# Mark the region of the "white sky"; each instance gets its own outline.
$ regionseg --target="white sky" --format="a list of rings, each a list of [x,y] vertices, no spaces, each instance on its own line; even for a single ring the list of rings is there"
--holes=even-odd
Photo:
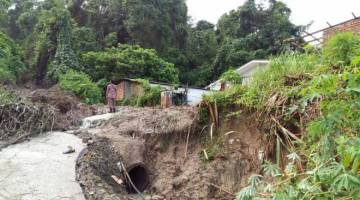
[[[360,16],[360,0],[281,0],[289,6],[292,11],[292,15],[291,20],[298,25],[305,25],[313,21],[314,22],[309,31],[315,31],[329,26],[325,23],[335,24],[352,18],[351,12],[353,12],[358,16]],[[246,0],[187,0],[187,3],[189,11],[189,15],[193,18],[195,22],[204,19],[213,23],[216,24],[217,20],[225,13],[243,4]]]

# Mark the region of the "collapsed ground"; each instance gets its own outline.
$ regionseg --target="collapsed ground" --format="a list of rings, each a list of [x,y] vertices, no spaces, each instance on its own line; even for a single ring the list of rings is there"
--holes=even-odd
[[[240,119],[229,121],[220,126],[216,134],[211,126],[203,123],[198,113],[198,108],[188,107],[177,107],[164,109],[156,108],[119,107],[119,112],[114,115],[105,115],[111,118],[103,121],[92,120],[86,129],[82,129],[72,132],[80,137],[88,144],[88,148],[83,151],[77,161],[76,171],[78,180],[87,199],[135,199],[140,197],[128,183],[116,164],[121,160],[146,199],[233,199],[237,191],[246,184],[246,180],[251,174],[259,172],[261,163],[258,157],[263,143],[261,135],[257,128],[251,124],[252,116],[248,115]],[[2,121],[3,130],[8,130],[9,124],[18,129],[11,134],[3,134],[8,132],[0,132],[2,147],[19,142],[46,131],[78,129],[83,117],[104,113],[105,107],[100,105],[89,106],[80,102],[74,95],[63,91],[56,86],[48,89],[42,89],[6,88],[11,91],[16,91],[14,96],[22,103],[7,102],[2,109],[2,118],[8,121]],[[114,175],[122,179],[124,183],[119,185],[112,177]],[[137,176],[140,172],[141,177]]]
[[[245,185],[248,177],[253,173],[259,173],[261,163],[258,157],[262,147],[262,136],[256,127],[251,126],[251,116],[241,118],[237,121],[230,122],[222,126],[222,131],[237,130],[239,132],[231,132],[222,139],[221,156],[211,157],[218,154],[205,149],[204,139],[210,139],[207,133],[200,131],[204,127],[199,127],[198,120],[197,108],[183,107],[163,109],[155,108],[142,108],[122,107],[114,117],[97,128],[92,128],[78,133],[88,142],[88,147],[82,154],[78,160],[77,169],[78,178],[86,198],[91,200],[102,199],[134,199],[136,192],[128,183],[116,165],[120,160],[126,167],[135,184],[142,191],[145,198],[154,199],[233,199],[236,192]],[[120,185],[111,177],[114,175],[121,178],[125,183]],[[204,150],[208,152],[207,159],[204,155]],[[219,138],[214,136],[214,140]]]

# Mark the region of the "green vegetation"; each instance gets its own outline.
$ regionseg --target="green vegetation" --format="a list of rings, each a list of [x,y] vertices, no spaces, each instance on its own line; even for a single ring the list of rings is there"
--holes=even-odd
[[[70,69],[79,69],[79,63],[74,51],[73,52],[72,46],[73,42],[72,41],[71,32],[72,28],[70,22],[70,13],[67,11],[62,10],[62,11],[58,17],[57,21],[59,30],[57,38],[57,43],[56,52],[54,56],[54,60],[52,62],[50,66],[49,75],[53,80],[58,80],[59,76],[65,73]]]
[[[144,107],[145,106],[153,106],[160,105],[161,92],[161,88],[159,86],[155,87],[151,87],[149,81],[146,80],[136,79],[141,82],[141,84],[144,89],[144,95],[143,95],[136,100],[136,106]]]
[[[9,81],[15,83],[20,75],[26,70],[25,66],[21,60],[21,53],[19,50],[17,45],[8,37],[4,34],[5,33],[0,32],[0,82],[3,81]]]
[[[16,96],[12,93],[1,87],[0,88],[0,105],[7,104],[15,101],[16,100]]]
[[[269,7],[255,3],[255,0],[249,0],[242,6],[224,15],[216,25],[205,21],[200,21],[194,25],[190,23],[185,0],[148,1],[144,0],[109,0],[105,1],[95,0],[46,0],[42,1],[30,0],[2,0],[0,10],[0,29],[22,48],[25,65],[30,69],[26,77],[35,79],[38,85],[53,84],[57,83],[59,76],[70,69],[88,73],[94,80],[129,77],[175,83],[179,82],[193,86],[204,86],[215,80],[232,66],[237,67],[255,58],[263,59],[292,47],[282,41],[286,39],[299,36],[300,27],[296,26],[289,21],[291,11],[284,3],[274,0],[269,0]],[[106,72],[115,67],[114,71],[110,70],[110,75]],[[109,59],[113,55],[117,59]]]
[[[60,87],[66,91],[69,91],[80,97],[85,103],[92,104],[99,103],[103,98],[100,88],[94,83],[92,82],[90,77],[86,74],[82,72],[77,72],[73,70],[68,70],[65,74],[61,74],[59,78],[59,83]]]
[[[221,80],[234,85],[235,84],[241,84],[242,82],[242,77],[234,70],[231,69],[227,71],[221,75],[220,80]]]
[[[256,112],[269,142],[276,155],[276,164],[265,162],[263,170],[265,176],[255,175],[249,179],[249,185],[238,193],[236,200],[260,198],[269,199],[360,199],[360,54],[360,38],[354,34],[344,33],[334,37],[321,49],[306,46],[300,54],[295,47],[285,42],[290,38],[297,39],[303,27],[290,23],[291,10],[281,1],[270,0],[258,5],[255,0],[247,0],[242,6],[223,15],[216,25],[203,20],[195,24],[189,24],[185,0],[161,0],[157,1],[135,0],[42,0],[0,0],[0,82],[18,83],[25,75],[40,86],[58,83],[61,88],[77,95],[85,102],[91,104],[100,102],[103,98],[106,85],[110,79],[139,78],[155,81],[203,86],[219,78],[230,83],[231,87],[204,98],[206,103],[224,112],[231,110],[226,116],[236,117],[246,111]],[[258,71],[248,85],[241,85],[242,79],[230,68],[240,66],[253,59],[271,57],[271,62],[268,70]],[[150,87],[149,81],[139,80],[145,90],[143,96],[121,102],[122,105],[153,106],[160,104],[160,88]],[[207,161],[213,159],[221,148],[211,134],[211,140],[205,142],[206,149],[202,154]],[[0,104],[14,102],[15,96],[0,87]],[[214,118],[214,113],[208,113],[202,110],[200,114],[202,119],[209,114]]]
[[[294,48],[292,46],[283,42],[286,39],[298,36],[302,27],[293,25],[289,20],[291,11],[283,2],[277,1],[269,1],[269,6],[265,8],[262,4],[257,4],[255,0],[248,0],[241,6],[238,9],[230,11],[230,13],[223,15],[219,20],[217,26],[218,27],[217,36],[220,40],[220,47],[214,60],[213,69],[213,76],[216,78],[232,66],[237,67],[247,62],[258,58],[263,59],[280,53],[285,50],[292,49]]]
[[[344,66],[349,65],[354,58],[354,56],[358,56],[360,53],[360,42],[357,36],[352,33],[348,32],[350,33],[346,33],[338,35],[330,40],[325,47],[324,46],[323,53],[325,58],[329,63],[330,64],[335,65],[339,65]]]
[[[235,86],[228,89],[223,93],[216,93],[206,98],[209,103],[215,102],[224,110],[229,107],[254,111],[261,114],[259,120],[268,134],[267,137],[276,149],[276,156],[277,164],[268,163],[264,164],[263,175],[272,179],[257,175],[249,178],[249,185],[239,192],[236,199],[241,200],[258,198],[275,199],[360,199],[360,193],[360,147],[360,71],[358,65],[354,64],[359,55],[359,48],[360,38],[350,33],[343,33],[332,38],[324,47],[322,52],[313,51],[302,54],[284,54],[272,59],[268,70],[257,72],[248,86]],[[286,156],[281,149],[285,149],[290,154]]]
[[[151,49],[144,49],[139,46],[133,45],[120,45],[116,48],[112,48],[99,52],[88,52],[83,55],[83,60],[85,67],[85,71],[89,74],[96,80],[102,79],[102,78],[115,80],[126,77],[139,77],[150,80],[157,81],[174,83],[178,82],[178,73],[174,65],[165,61],[158,56],[155,50]]]

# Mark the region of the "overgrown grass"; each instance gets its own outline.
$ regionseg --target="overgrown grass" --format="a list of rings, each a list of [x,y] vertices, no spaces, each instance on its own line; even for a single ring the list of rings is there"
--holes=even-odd
[[[360,86],[359,51],[360,38],[350,33],[344,33],[336,36],[329,41],[321,51],[313,51],[301,54],[291,53],[272,58],[268,69],[256,73],[249,85],[230,88],[222,93],[217,93],[205,98],[208,102],[217,102],[220,108],[235,106],[242,109],[247,109],[260,113],[259,120],[273,137],[268,138],[280,138],[284,148],[291,152],[286,159],[285,167],[281,168],[268,162],[264,166],[264,172],[263,176],[252,176],[249,181],[249,186],[242,189],[237,196],[236,200],[244,200],[257,198],[270,199],[360,199],[360,109]],[[270,182],[268,178],[262,178],[265,176],[273,177]],[[298,139],[289,134],[295,134]]]

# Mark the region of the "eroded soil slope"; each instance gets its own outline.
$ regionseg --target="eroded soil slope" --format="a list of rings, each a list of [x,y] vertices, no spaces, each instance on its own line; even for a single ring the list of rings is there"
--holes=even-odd
[[[116,164],[120,161],[126,165],[141,162],[146,170],[149,179],[134,180],[146,184],[146,189],[142,192],[144,199],[229,199],[234,198],[234,193],[240,189],[251,174],[259,172],[261,161],[259,157],[263,145],[262,136],[256,127],[251,126],[251,116],[245,115],[236,121],[224,122],[220,128],[216,137],[220,146],[214,157],[208,160],[204,159],[203,150],[208,147],[205,143],[207,136],[206,130],[200,135],[202,128],[197,125],[198,117],[196,108],[182,107],[164,109],[152,108],[139,108],[123,107],[112,119],[98,127],[81,132],[84,141],[88,142],[88,147],[78,159],[77,170],[77,176],[86,198],[94,200],[107,199],[143,199],[131,189]],[[112,177],[114,175],[123,179],[123,184],[116,183]]]

